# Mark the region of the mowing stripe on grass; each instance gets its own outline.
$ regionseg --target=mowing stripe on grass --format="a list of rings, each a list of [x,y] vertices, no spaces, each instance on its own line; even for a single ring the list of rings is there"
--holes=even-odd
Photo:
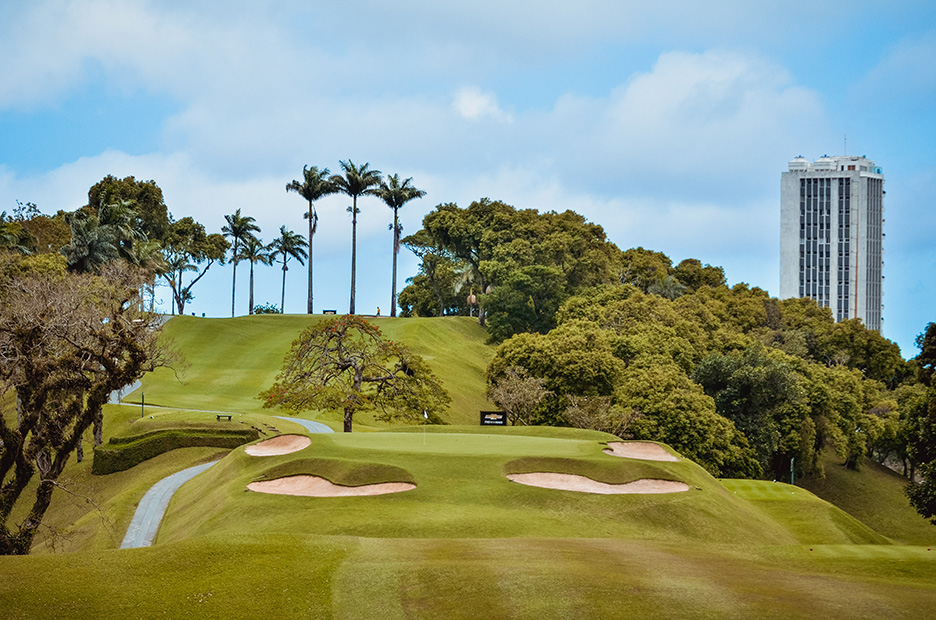
[[[207,463],[186,469],[171,475],[159,481],[145,494],[135,512],[125,537],[120,548],[134,548],[151,546],[165,511],[172,496],[183,484],[214,465],[217,461]]]

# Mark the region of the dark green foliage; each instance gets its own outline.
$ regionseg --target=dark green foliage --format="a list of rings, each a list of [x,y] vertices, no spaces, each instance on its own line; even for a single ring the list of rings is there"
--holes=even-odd
[[[492,339],[499,340],[522,331],[546,331],[554,324],[554,316],[563,299],[582,289],[614,281],[618,249],[606,239],[603,229],[571,211],[540,213],[533,209],[519,210],[507,204],[485,198],[475,202],[464,210],[453,204],[440,205],[423,219],[423,229],[402,241],[423,259],[422,280],[414,279],[410,287],[432,287],[427,293],[402,295],[413,303],[435,297],[438,301],[437,309],[445,306],[443,289],[454,279],[456,298],[468,300],[470,295],[477,295],[479,323],[493,320]],[[443,278],[438,269],[450,261],[456,278]]]
[[[170,219],[161,189],[153,180],[145,181],[137,181],[132,175],[121,179],[109,175],[88,190],[88,207],[92,213],[99,215],[102,208],[106,205],[122,205],[132,210],[135,221],[134,227],[140,231],[147,239],[159,241],[163,240],[168,231]]]
[[[254,306],[253,314],[282,314],[282,313],[279,307],[272,303],[265,304],[261,304]]]
[[[784,454],[781,450],[781,437],[796,432],[800,422],[807,416],[803,406],[804,392],[797,375],[789,365],[770,357],[762,347],[750,347],[741,356],[714,354],[704,359],[696,368],[692,376],[715,401],[716,409],[719,414],[732,421],[751,443],[764,470],[772,473],[775,478],[782,477],[782,471],[789,471],[790,458],[801,452],[802,442],[790,439],[787,448],[792,454]]]
[[[92,468],[92,473],[96,475],[104,475],[129,469],[144,461],[174,449],[199,446],[206,447],[233,448],[257,440],[260,435],[255,428],[217,429],[206,428],[202,429],[186,428],[157,430],[143,434],[129,437],[113,437],[106,446],[95,447]]]

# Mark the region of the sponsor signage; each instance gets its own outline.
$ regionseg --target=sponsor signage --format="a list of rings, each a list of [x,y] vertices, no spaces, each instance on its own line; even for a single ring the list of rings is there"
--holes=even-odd
[[[506,413],[499,411],[480,411],[480,425],[487,425],[506,426],[507,422]]]

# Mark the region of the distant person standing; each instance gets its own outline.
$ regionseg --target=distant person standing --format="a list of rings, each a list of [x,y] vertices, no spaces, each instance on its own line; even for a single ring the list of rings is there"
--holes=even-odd
[[[380,307],[377,307],[377,309],[376,316],[380,317]]]

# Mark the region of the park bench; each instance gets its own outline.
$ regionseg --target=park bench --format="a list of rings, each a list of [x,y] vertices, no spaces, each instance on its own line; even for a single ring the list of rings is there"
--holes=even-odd
[[[221,421],[222,418],[226,418],[228,421],[232,420],[232,415],[230,414],[217,414],[216,417],[217,421]]]

